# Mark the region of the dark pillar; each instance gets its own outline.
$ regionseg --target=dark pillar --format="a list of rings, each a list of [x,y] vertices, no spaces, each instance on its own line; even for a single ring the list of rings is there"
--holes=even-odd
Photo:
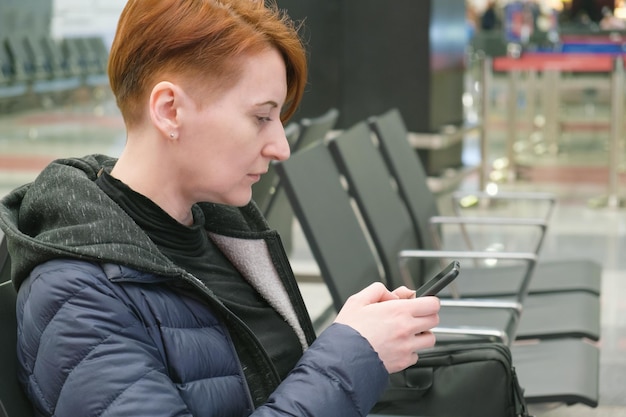
[[[309,85],[298,117],[315,117],[331,106],[338,107],[341,113],[338,127],[346,127],[371,115],[381,113],[392,107],[399,107],[410,131],[418,132],[437,132],[444,124],[461,124],[463,119],[462,95],[463,91],[464,53],[467,42],[465,19],[465,0],[280,0],[278,5],[286,10],[295,19],[304,19],[304,34],[310,53],[310,72]]]

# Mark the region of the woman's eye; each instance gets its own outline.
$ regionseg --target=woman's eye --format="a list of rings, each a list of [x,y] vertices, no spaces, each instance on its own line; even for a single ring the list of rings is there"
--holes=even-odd
[[[272,121],[271,117],[263,116],[257,116],[257,120],[260,122],[265,123]]]

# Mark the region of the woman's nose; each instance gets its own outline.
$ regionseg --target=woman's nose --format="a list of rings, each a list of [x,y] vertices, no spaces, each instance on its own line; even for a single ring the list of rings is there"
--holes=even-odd
[[[270,143],[266,146],[265,151],[266,156],[273,160],[283,161],[289,158],[290,154],[290,146],[286,136],[284,128],[283,129],[282,124],[279,129],[276,129],[276,133],[272,135],[272,139]]]

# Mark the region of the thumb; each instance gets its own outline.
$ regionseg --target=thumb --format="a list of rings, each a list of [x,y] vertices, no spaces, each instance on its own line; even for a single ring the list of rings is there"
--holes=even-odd
[[[401,299],[411,299],[416,298],[416,293],[415,291],[410,289],[405,286],[401,286],[401,287],[396,288],[392,293]]]
[[[370,285],[359,292],[350,297],[355,304],[363,305],[363,306],[384,301],[386,301],[398,299],[398,296],[392,293],[380,282],[377,282]]]

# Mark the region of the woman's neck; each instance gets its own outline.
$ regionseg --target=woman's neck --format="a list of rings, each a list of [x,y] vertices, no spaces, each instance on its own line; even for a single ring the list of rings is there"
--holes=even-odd
[[[188,226],[194,222],[191,210],[192,203],[188,203],[182,198],[181,191],[176,179],[176,172],[168,169],[167,158],[158,158],[158,144],[151,149],[144,149],[132,146],[128,143],[110,174],[121,181],[133,190],[147,197],[180,223]]]

